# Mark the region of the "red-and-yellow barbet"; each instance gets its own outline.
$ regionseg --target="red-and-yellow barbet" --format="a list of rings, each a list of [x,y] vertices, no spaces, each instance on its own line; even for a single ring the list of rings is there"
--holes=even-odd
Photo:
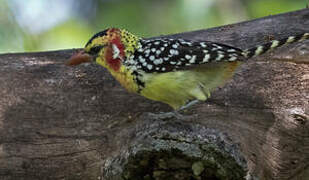
[[[181,39],[162,38],[150,39],[143,39],[125,30],[116,28],[109,28],[94,35],[87,43],[84,49],[76,55],[72,56],[68,63],[70,65],[75,65],[86,62],[95,62],[108,70],[117,81],[130,92],[136,93],[149,99],[166,103],[176,110],[183,109],[189,102],[204,101],[210,96],[211,91],[217,87],[222,85],[233,76],[236,68],[241,64],[250,58],[264,53],[268,51],[289,43],[300,41],[309,38],[309,33],[305,33],[278,40],[273,40],[267,43],[251,48],[244,50],[220,43],[205,41],[197,41]]]

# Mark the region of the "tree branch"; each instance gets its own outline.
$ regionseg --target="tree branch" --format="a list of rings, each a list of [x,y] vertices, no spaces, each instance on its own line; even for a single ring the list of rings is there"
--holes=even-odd
[[[223,87],[217,89],[209,100],[190,109],[185,113],[197,115],[193,119],[160,121],[147,116],[147,112],[171,111],[167,105],[151,101],[137,95],[128,93],[102,68],[93,64],[70,68],[63,64],[75,50],[66,50],[50,52],[7,54],[0,55],[0,179],[140,179],[237,179],[241,179],[245,176],[260,179],[308,179],[309,153],[309,101],[309,66],[309,41],[303,42],[288,46],[249,61],[239,68],[232,80]],[[273,38],[277,39],[309,30],[309,9],[267,17],[251,21],[204,30],[183,33],[169,36],[190,39],[215,41],[242,48],[255,46]]]

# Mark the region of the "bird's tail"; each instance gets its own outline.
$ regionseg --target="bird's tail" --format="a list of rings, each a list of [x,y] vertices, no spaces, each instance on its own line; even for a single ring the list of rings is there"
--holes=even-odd
[[[251,48],[247,49],[242,52],[242,54],[244,57],[249,58],[265,53],[268,51],[275,49],[284,45],[296,42],[299,42],[309,38],[309,33],[304,33],[297,35],[293,36],[289,36],[289,37],[278,40],[273,40],[267,43]]]

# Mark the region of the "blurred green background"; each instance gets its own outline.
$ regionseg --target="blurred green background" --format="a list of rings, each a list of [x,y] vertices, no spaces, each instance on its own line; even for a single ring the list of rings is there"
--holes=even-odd
[[[49,0],[0,0],[0,53],[12,52],[39,51],[51,50],[82,47],[93,34],[108,27],[119,27],[124,28],[141,36],[148,37],[207,28],[251,19],[305,8],[309,0]]]

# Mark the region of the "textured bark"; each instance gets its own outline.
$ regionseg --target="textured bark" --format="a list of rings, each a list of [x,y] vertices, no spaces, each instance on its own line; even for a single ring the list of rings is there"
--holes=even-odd
[[[11,54],[0,54],[0,179],[154,179],[241,179],[245,176],[260,179],[309,179],[309,57],[309,41],[299,43],[281,48],[271,53],[250,60],[238,69],[234,78],[223,87],[217,89],[206,102],[196,105],[184,113],[195,116],[184,120],[171,119],[164,121],[158,120],[146,114],[150,112],[171,111],[168,106],[127,92],[112,78],[106,70],[93,64],[83,65],[72,68],[63,64],[75,50],[66,50],[50,52]],[[169,36],[190,39],[215,41],[242,48],[252,47],[274,38],[276,39],[297,33],[309,31],[309,9],[211,29],[184,33]]]

